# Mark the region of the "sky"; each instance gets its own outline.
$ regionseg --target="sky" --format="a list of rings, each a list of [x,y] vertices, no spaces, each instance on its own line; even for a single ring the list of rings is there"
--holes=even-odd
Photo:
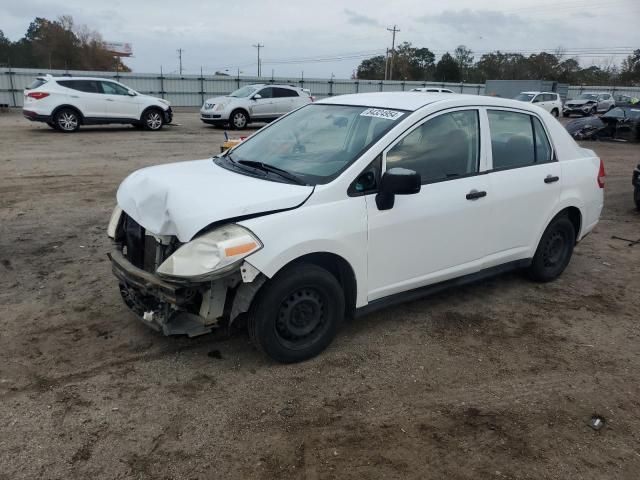
[[[100,33],[105,41],[132,43],[134,56],[124,61],[135,72],[159,72],[161,65],[165,73],[178,71],[178,49],[182,49],[183,72],[189,74],[204,72],[225,71],[232,74],[253,75],[257,74],[257,43],[265,45],[261,50],[263,75],[311,78],[348,78],[363,58],[383,53],[391,46],[392,34],[386,29],[398,25],[396,43],[411,42],[414,46],[427,47],[439,56],[461,44],[471,49],[477,59],[485,52],[496,50],[521,52],[527,54],[542,50],[554,51],[560,47],[584,66],[620,61],[634,49],[640,49],[640,0],[634,0],[512,0],[452,0],[435,2],[422,0],[244,0],[240,1],[204,0],[112,0],[108,2],[91,0],[46,1],[42,0],[0,0],[0,29],[14,42],[23,36],[30,22],[37,16],[53,19],[61,15],[71,15],[77,24],[84,24]]]

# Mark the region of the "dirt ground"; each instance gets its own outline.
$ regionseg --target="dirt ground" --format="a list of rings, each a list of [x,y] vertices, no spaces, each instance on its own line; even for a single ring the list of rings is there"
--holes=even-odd
[[[177,111],[175,126],[156,133],[137,131],[130,127],[94,127],[69,136],[23,119],[19,113],[0,114],[0,479],[269,479],[426,478],[443,479],[637,479],[640,475],[640,324],[640,245],[631,247],[611,236],[640,239],[640,216],[632,207],[631,171],[640,160],[639,145],[584,142],[607,162],[606,206],[599,227],[579,245],[565,274],[552,284],[534,284],[514,273],[347,322],[327,352],[303,364],[284,366],[269,361],[249,344],[247,335],[166,338],[140,324],[122,304],[106,255],[110,247],[105,232],[118,184],[129,172],[148,165],[206,157],[219,150],[223,131],[202,125],[193,111]],[[597,433],[586,425],[594,412],[605,417],[607,425]]]

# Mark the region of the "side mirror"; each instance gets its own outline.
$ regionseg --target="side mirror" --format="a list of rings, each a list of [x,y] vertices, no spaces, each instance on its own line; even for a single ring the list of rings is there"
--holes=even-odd
[[[379,192],[376,196],[376,204],[379,210],[387,210],[393,208],[395,199],[395,195],[405,195],[414,194],[420,192],[421,186],[421,179],[420,174],[413,170],[395,167],[390,169],[382,175]]]
[[[262,98],[263,97],[259,94],[255,94],[252,98],[253,100],[257,100]]]
[[[132,96],[137,96],[137,93],[135,91],[131,90],[130,89],[127,93],[128,95],[134,97]]]

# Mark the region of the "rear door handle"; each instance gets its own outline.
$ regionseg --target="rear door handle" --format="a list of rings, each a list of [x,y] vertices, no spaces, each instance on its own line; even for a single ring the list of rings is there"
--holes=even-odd
[[[559,181],[559,177],[557,176],[548,175],[544,180],[545,183],[550,184],[548,183],[553,183]]]
[[[472,190],[466,195],[466,199],[471,200],[476,200],[480,198],[484,197],[487,195],[486,191],[482,191]]]

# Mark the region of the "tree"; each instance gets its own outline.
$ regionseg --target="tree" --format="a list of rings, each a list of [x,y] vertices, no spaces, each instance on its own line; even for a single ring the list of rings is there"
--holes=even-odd
[[[383,80],[385,76],[385,57],[381,55],[364,60],[360,64],[357,69],[357,78],[360,79]]]
[[[626,82],[632,84],[640,84],[640,49],[635,49],[633,54],[628,56],[622,63],[621,69],[620,76],[621,81]]]
[[[437,63],[435,71],[435,76],[437,81],[450,82],[459,82],[461,79],[461,73],[458,64],[454,58],[448,52],[443,55],[438,63]]]
[[[468,77],[468,73],[473,65],[474,58],[472,54],[473,52],[464,45],[460,45],[454,50],[454,54],[453,56],[456,62],[461,73],[462,80],[466,80]]]

